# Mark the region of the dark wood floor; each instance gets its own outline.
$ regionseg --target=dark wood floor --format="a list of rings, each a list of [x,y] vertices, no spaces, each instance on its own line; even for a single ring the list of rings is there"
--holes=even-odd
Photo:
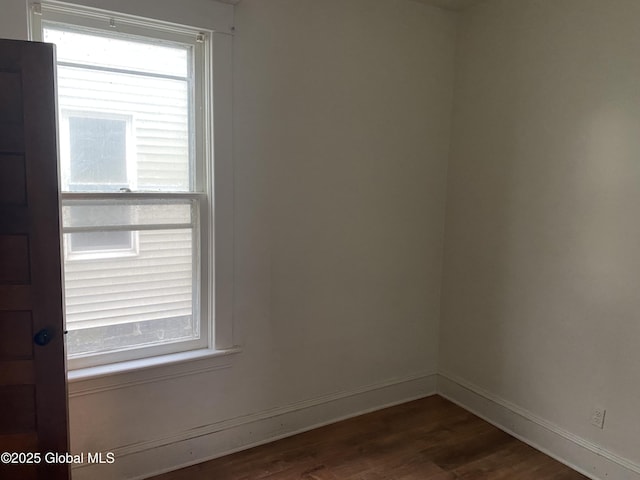
[[[424,480],[585,480],[585,477],[521,442],[439,396],[433,396],[351,419],[218,459],[156,477],[153,480]]]

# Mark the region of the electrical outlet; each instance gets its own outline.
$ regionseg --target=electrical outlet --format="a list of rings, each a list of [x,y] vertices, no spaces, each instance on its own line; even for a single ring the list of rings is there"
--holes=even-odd
[[[599,407],[594,407],[591,414],[591,424],[601,429],[604,429],[604,424],[606,412],[606,409]]]

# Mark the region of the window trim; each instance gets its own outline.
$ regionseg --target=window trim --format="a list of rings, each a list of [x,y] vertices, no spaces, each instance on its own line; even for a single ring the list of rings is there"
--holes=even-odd
[[[201,130],[196,133],[204,141],[196,147],[202,148],[208,160],[201,165],[207,175],[196,177],[205,180],[210,194],[209,200],[200,204],[203,214],[199,240],[201,245],[209,244],[210,249],[201,249],[202,264],[207,266],[203,291],[208,291],[210,295],[203,295],[199,300],[210,326],[208,349],[200,350],[204,355],[238,351],[238,343],[234,337],[233,314],[233,191],[231,82],[232,74],[232,28],[223,28],[215,31],[205,28],[192,28],[161,20],[151,20],[126,13],[116,13],[92,8],[52,1],[42,4],[34,4],[31,11],[30,22],[31,39],[37,40],[42,33],[42,11],[49,21],[77,18],[73,23],[92,25],[114,19],[117,27],[121,32],[139,34],[139,29],[151,27],[161,29],[173,38],[192,34],[196,30],[210,38],[209,50],[204,53],[203,71],[204,85],[197,91],[203,98],[196,103],[204,120],[201,124]],[[84,367],[72,366],[81,377]],[[104,366],[116,371],[118,363]],[[213,204],[217,205],[214,229]],[[135,11],[135,5],[119,7]],[[175,353],[167,357],[168,362],[174,361]],[[160,366],[163,356],[154,357]],[[213,108],[202,108],[209,104]],[[131,362],[124,358],[126,365]],[[78,22],[78,18],[88,20]],[[215,154],[215,164],[211,161]],[[209,139],[202,133],[208,133]],[[183,352],[188,357],[190,352]]]

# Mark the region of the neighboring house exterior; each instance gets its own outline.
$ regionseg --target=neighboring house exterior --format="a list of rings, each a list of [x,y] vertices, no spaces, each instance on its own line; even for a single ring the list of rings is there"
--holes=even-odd
[[[60,65],[58,72],[61,164],[63,189],[70,191],[189,191],[189,139],[188,86],[185,80],[126,74]],[[141,322],[180,320],[172,325],[190,335],[193,297],[194,262],[192,254],[194,230],[190,228],[81,233],[65,233],[65,269],[66,319],[70,335],[70,354],[74,353],[73,332],[82,329],[114,325],[131,324],[132,335],[140,332]],[[193,216],[189,205],[165,206],[154,205],[110,207],[113,224],[160,224],[169,218],[169,223],[190,223]],[[83,211],[80,207],[65,207],[64,214],[80,225],[85,221],[91,223],[100,209]]]

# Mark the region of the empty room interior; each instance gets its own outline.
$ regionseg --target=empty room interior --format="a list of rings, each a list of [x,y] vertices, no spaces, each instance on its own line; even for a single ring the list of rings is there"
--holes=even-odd
[[[62,289],[49,288],[66,302],[66,335],[52,335],[51,345],[66,343],[67,452],[83,459],[63,459],[74,480],[143,479],[194,466],[181,480],[303,479],[559,479],[640,480],[640,12],[639,0],[85,0],[54,1],[0,0],[0,39],[56,43],[58,165],[60,196]],[[20,429],[45,427],[39,365],[50,334],[37,332],[37,307],[33,309],[34,356],[17,359],[0,349],[1,444],[6,451],[28,451],[45,445]],[[387,427],[409,463],[419,456],[428,470],[360,471],[340,474],[337,466],[305,452],[306,468],[297,470],[271,446],[282,440],[285,454],[317,431],[327,445],[345,436],[355,449],[365,436],[384,455],[380,430],[349,438],[344,429],[383,421]],[[567,477],[519,467],[513,452],[495,472],[489,438],[511,443],[507,434],[556,460]],[[270,456],[262,473],[208,474],[202,462],[237,458],[259,463],[260,448]],[[459,457],[436,447],[461,418],[478,423],[451,447]],[[9,371],[20,362],[34,365],[35,380],[18,390]],[[2,465],[1,478],[68,479],[46,473],[42,463],[23,477]],[[17,392],[35,400],[32,418],[13,414]],[[9,336],[13,320],[11,303],[0,305],[0,332]],[[3,205],[0,236],[15,236]],[[394,421],[417,443],[413,457]],[[30,280],[36,286],[38,256],[32,250]],[[454,465],[458,458],[480,462],[476,470]],[[24,144],[32,137],[25,99]],[[9,266],[0,281],[18,289]],[[27,145],[27,198],[32,201],[31,175]],[[0,298],[16,298],[9,288],[0,284]],[[14,71],[0,65],[8,86]],[[0,92],[0,105],[8,105],[13,97]],[[14,187],[8,176],[0,184],[7,191]],[[27,247],[37,248],[37,228]],[[91,154],[101,143],[108,153]],[[423,460],[434,451],[435,464]]]

